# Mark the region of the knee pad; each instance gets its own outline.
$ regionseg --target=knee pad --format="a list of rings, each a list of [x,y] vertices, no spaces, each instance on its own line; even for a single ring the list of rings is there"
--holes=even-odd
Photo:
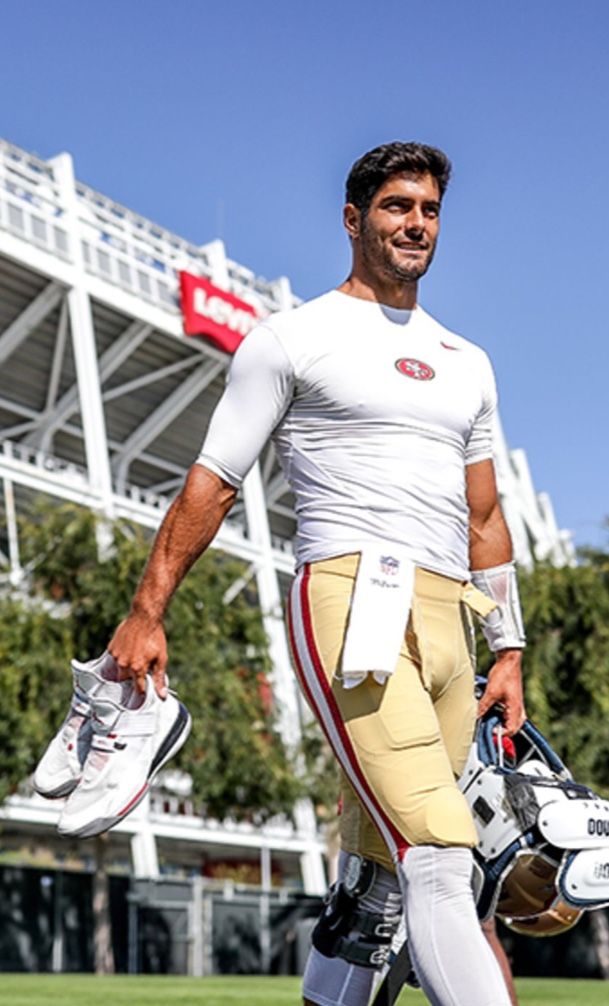
[[[320,917],[313,930],[312,941],[315,948],[326,957],[337,957],[361,967],[378,969],[384,965],[390,953],[392,940],[398,929],[401,917],[401,900],[396,880],[394,893],[387,890],[387,885],[378,880],[379,867],[374,862],[353,854],[347,854],[343,878],[330,888]]]

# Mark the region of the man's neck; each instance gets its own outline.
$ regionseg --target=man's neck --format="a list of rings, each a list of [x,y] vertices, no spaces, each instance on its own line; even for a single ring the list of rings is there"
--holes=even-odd
[[[376,302],[396,309],[411,310],[417,306],[417,289],[418,285],[416,281],[406,284],[380,284],[376,282],[372,283],[366,279],[353,273],[337,289],[341,292],[355,298]]]

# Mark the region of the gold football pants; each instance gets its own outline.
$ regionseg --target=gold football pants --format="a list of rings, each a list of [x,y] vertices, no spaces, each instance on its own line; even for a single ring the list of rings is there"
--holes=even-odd
[[[410,615],[396,670],[382,686],[370,675],[354,689],[344,689],[340,674],[340,661],[359,555],[345,555],[301,567],[291,588],[289,606],[290,643],[300,684],[340,763],[344,779],[340,842],[346,851],[357,852],[391,867],[411,845],[474,846],[478,840],[469,808],[455,781],[463,768],[472,741],[476,712],[474,693],[473,640],[469,608],[477,609],[487,601],[472,585],[417,568]]]

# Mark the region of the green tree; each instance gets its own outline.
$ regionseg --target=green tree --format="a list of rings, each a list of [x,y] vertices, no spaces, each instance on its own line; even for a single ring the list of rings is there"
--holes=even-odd
[[[28,603],[9,597],[1,597],[0,602],[0,749],[2,753],[0,777],[0,803],[30,773],[50,737],[64,717],[71,692],[71,680],[67,672],[71,650],[71,634],[64,619],[55,617],[40,602]]]
[[[603,795],[609,795],[609,555],[597,550],[584,552],[578,565],[557,568],[547,564],[539,564],[530,573],[520,572],[520,584],[527,635],[523,666],[528,714],[548,738],[577,780],[590,786]],[[490,667],[490,659],[482,643],[479,653],[479,665],[482,671]]]
[[[190,572],[174,598],[167,619],[170,653],[169,680],[193,715],[193,733],[173,764],[192,775],[194,792],[210,815],[260,821],[280,812],[288,813],[305,788],[294,771],[293,757],[286,751],[276,730],[276,717],[268,676],[270,669],[267,642],[255,592],[246,588],[228,605],[223,600],[227,590],[244,572],[244,564],[212,550]],[[70,693],[69,657],[87,659],[103,651],[115,626],[126,613],[150,547],[149,536],[139,527],[121,521],[111,526],[113,544],[104,563],[99,562],[96,538],[96,517],[89,511],[67,503],[59,506],[40,502],[20,529],[22,557],[30,572],[31,604],[20,605],[21,621],[14,618],[7,598],[6,619],[15,623],[5,640],[3,652],[13,652],[12,663],[2,660],[2,676],[11,684],[20,755],[7,773],[7,789],[34,768],[37,756],[57,728]],[[40,606],[45,602],[52,613]]]

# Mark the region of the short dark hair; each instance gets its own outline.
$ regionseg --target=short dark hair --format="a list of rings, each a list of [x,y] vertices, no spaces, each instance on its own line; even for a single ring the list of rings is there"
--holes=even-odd
[[[346,182],[346,202],[354,205],[365,214],[368,209],[375,194],[388,178],[403,173],[415,175],[430,174],[437,180],[441,200],[447,187],[451,171],[451,162],[441,150],[421,143],[395,141],[377,147],[360,157],[353,165]]]

